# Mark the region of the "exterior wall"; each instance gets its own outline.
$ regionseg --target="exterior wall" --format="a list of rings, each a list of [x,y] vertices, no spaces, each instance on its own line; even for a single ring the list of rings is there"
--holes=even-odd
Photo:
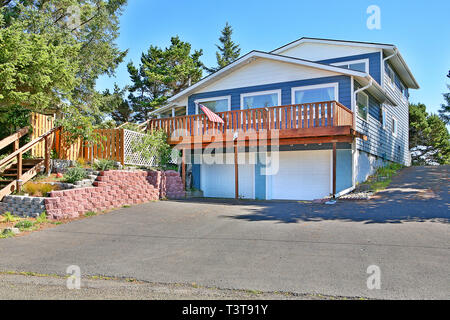
[[[386,162],[382,159],[378,157],[363,151],[358,150],[356,156],[357,160],[356,177],[356,183],[361,183],[367,180],[370,175],[374,174],[377,168],[385,165]]]
[[[314,61],[337,58],[342,57],[351,56],[372,53],[380,50],[375,48],[356,46],[352,46],[347,44],[343,45],[318,43],[310,43],[306,42],[293,47],[288,49],[282,50],[276,50],[275,53],[288,56]]]
[[[256,86],[242,87],[224,90],[195,93],[189,97],[188,110],[189,115],[195,114],[195,105],[194,101],[197,99],[208,98],[212,98],[222,96],[231,96],[231,110],[239,110],[240,108],[241,99],[240,95],[244,93],[281,89],[281,105],[287,105],[291,104],[291,88],[319,84],[323,84],[337,82],[339,83],[339,97],[338,101],[347,107],[351,109],[351,78],[347,76],[333,76],[331,77],[327,77],[310,79],[284,82]]]
[[[322,63],[331,64],[341,62],[364,59],[369,59],[369,73],[381,86],[381,78],[382,80],[381,71],[382,71],[381,66],[381,52],[371,52],[373,53],[361,54],[362,55],[345,56],[337,58],[316,61]]]

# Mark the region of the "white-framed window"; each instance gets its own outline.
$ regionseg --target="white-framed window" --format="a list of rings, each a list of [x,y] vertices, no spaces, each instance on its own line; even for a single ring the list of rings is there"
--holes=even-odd
[[[391,67],[388,64],[387,66],[387,74],[389,78],[389,82],[388,82],[394,89],[395,85],[395,74]]]
[[[249,93],[241,94],[241,109],[265,108],[266,107],[281,106],[281,89],[275,90],[255,92]]]
[[[397,118],[393,117],[392,118],[392,135],[396,137],[398,134],[398,122]]]
[[[319,102],[326,101],[339,101],[338,90],[338,83],[328,83],[326,84],[314,85],[308,86],[296,87],[291,89],[291,98],[292,104],[299,104]]]
[[[334,63],[331,65],[342,67],[344,68],[362,72],[369,73],[369,60],[367,59],[361,59],[359,60],[355,60],[342,62]]]
[[[367,121],[368,117],[369,109],[369,98],[367,94],[363,92],[357,92],[356,97],[357,115],[364,120]]]
[[[387,121],[387,110],[386,108],[382,106],[381,109],[381,124],[383,129],[386,129]]]
[[[196,110],[195,109],[196,114],[199,114],[199,111],[198,104],[201,104],[208,108],[213,112],[223,112],[230,111],[231,109],[231,96],[219,96],[221,97],[204,98],[195,100]]]

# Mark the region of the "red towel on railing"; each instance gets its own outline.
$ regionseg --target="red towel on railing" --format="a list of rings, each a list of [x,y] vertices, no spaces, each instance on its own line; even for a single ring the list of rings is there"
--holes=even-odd
[[[210,109],[203,105],[199,104],[200,109],[205,113],[208,119],[212,122],[221,123],[223,124],[224,122],[222,118],[221,118],[216,114],[210,110]]]

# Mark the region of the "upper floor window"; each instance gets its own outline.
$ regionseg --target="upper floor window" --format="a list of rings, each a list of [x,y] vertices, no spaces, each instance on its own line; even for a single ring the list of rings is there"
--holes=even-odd
[[[222,112],[229,111],[231,108],[231,97],[229,96],[226,96],[222,97],[218,97],[201,99],[195,100],[196,106],[196,114],[200,113],[199,112],[197,103],[198,104],[199,103],[210,109],[213,112]]]
[[[292,104],[299,104],[319,102],[332,101],[338,101],[338,83],[329,83],[331,84],[326,84],[307,86],[302,87],[292,88]]]
[[[389,82],[393,87],[395,83],[395,74],[391,67],[388,64],[387,67],[386,71],[389,78]]]
[[[381,110],[381,120],[382,128],[385,129],[386,129],[387,119],[387,111],[385,107],[382,107]]]
[[[333,63],[334,66],[337,66],[357,71],[369,73],[368,63],[368,59],[361,59],[363,60],[359,60],[349,61],[343,62]]]
[[[398,121],[394,116],[392,119],[392,132],[393,136],[397,136],[398,132]]]
[[[369,100],[368,95],[363,92],[358,92],[356,95],[357,112],[358,116],[367,121],[368,116],[369,104]]]
[[[281,105],[281,90],[275,90],[271,91],[257,92],[251,93],[241,94],[241,109],[245,109],[260,108],[277,106]]]

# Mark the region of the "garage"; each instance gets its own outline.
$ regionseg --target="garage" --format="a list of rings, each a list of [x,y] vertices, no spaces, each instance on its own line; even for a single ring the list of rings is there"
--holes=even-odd
[[[205,197],[230,198],[235,198],[235,168],[234,164],[208,164],[204,160],[200,167],[200,182],[201,188]],[[254,164],[250,164],[244,160],[246,163],[238,165],[239,198],[252,199],[254,198],[254,172],[255,174]]]
[[[316,150],[314,151],[287,151],[279,152],[279,171],[272,176],[268,176],[267,190],[269,199],[290,200],[311,200],[326,197],[332,193],[332,150]]]

